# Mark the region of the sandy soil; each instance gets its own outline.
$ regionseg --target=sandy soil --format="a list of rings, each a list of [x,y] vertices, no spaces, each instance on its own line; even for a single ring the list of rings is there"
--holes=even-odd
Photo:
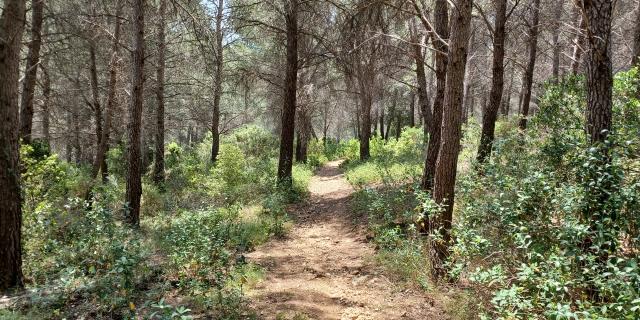
[[[249,260],[262,266],[266,272],[265,279],[248,293],[252,308],[261,319],[391,319],[448,319],[427,294],[404,288],[394,283],[373,263],[374,246],[366,241],[365,222],[351,214],[349,208],[349,198],[353,191],[338,168],[339,162],[331,162],[319,170],[312,180],[310,186],[311,195],[308,202],[295,208],[291,213],[296,223],[286,238],[269,242],[247,256]]]

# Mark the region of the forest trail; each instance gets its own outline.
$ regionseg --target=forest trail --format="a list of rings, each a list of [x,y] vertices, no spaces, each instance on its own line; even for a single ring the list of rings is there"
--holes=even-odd
[[[265,279],[248,293],[252,308],[260,319],[346,319],[352,320],[375,319],[447,319],[443,312],[434,306],[435,302],[424,293],[400,287],[385,276],[373,262],[374,246],[366,241],[366,223],[354,216],[349,209],[349,199],[353,191],[338,167],[341,162],[333,161],[321,168],[311,180],[309,201],[290,212],[296,223],[285,239],[273,240],[261,246],[248,255],[249,260],[262,266],[266,273]]]

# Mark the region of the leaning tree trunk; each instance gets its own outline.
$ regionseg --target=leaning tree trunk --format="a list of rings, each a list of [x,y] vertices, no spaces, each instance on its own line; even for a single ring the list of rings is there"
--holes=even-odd
[[[529,113],[532,91],[533,79],[536,60],[537,52],[537,47],[539,24],[540,0],[533,0],[532,19],[529,31],[529,59],[525,73],[522,112],[519,124],[519,128],[523,130],[526,129]]]
[[[23,87],[20,110],[20,138],[27,144],[31,142],[32,127],[34,110],[34,98],[37,73],[40,56],[40,51],[42,39],[41,32],[43,22],[44,0],[34,0],[32,6],[31,37],[27,57],[27,62],[25,66],[25,78],[23,82]]]
[[[278,168],[278,183],[292,184],[292,174],[293,154],[295,126],[295,118],[297,94],[298,53],[298,0],[290,0],[286,2],[286,13],[285,17],[286,23],[286,70],[284,88],[284,102],[282,111],[280,148]]]
[[[451,232],[457,162],[460,147],[461,131],[461,114],[460,110],[462,106],[468,42],[470,31],[472,4],[472,0],[457,0],[456,4],[457,10],[453,10],[451,37],[448,50],[449,62],[447,73],[446,86],[442,125],[442,138],[434,180],[433,200],[443,208],[438,215],[434,216],[430,225],[432,234],[437,231],[442,239],[434,242],[434,252],[432,263],[434,276],[443,277],[446,273],[443,264],[449,255],[449,246],[451,242]]]
[[[109,79],[108,86],[107,101],[105,109],[104,126],[102,131],[102,135],[96,156],[94,160],[92,171],[92,177],[97,177],[98,173],[101,172],[103,181],[106,181],[108,174],[108,169],[106,161],[106,154],[108,150],[112,118],[116,102],[116,94],[117,76],[121,29],[121,21],[119,17],[122,11],[122,0],[117,0],[116,5],[115,26],[113,36],[113,40],[112,55],[109,66]]]
[[[502,99],[504,84],[505,29],[507,0],[495,0],[494,2],[496,11],[495,22],[493,33],[493,55],[492,78],[492,86],[488,105],[484,110],[482,118],[483,119],[480,143],[478,148],[477,159],[479,163],[484,163],[490,156],[494,139],[495,130],[495,126]]]
[[[212,119],[212,139],[211,162],[215,163],[218,157],[220,142],[220,134],[219,130],[220,120],[220,102],[222,94],[223,64],[223,32],[222,28],[223,12],[223,0],[218,0],[216,20],[216,29],[215,33],[216,39],[215,48],[216,56],[214,88],[213,114]]]
[[[166,47],[165,36],[165,30],[166,24],[165,20],[166,10],[166,0],[160,0],[157,29],[158,35],[156,81],[157,81],[156,94],[157,105],[156,112],[155,152],[154,158],[153,181],[158,185],[162,185],[165,180],[164,141],[164,133],[165,127],[164,123],[165,111],[164,95],[165,77],[165,51]]]
[[[436,92],[432,110],[432,124],[429,130],[429,142],[427,148],[427,152],[421,186],[423,190],[428,191],[432,190],[437,158],[439,153],[443,112],[443,104],[445,95],[445,91],[448,61],[446,40],[449,36],[448,17],[448,9],[447,0],[436,0],[434,11],[434,23],[435,33],[432,34],[432,39],[436,52]]]
[[[144,70],[144,0],[134,0],[132,13],[134,40],[133,46],[132,77],[133,84],[131,102],[129,112],[128,135],[127,169],[126,190],[126,204],[128,207],[126,211],[126,222],[135,227],[139,227],[140,219],[140,203],[142,191],[141,174],[142,174],[141,147],[140,137],[142,120],[143,98]]]
[[[24,26],[25,0],[5,0],[0,23],[0,183],[0,236],[0,293],[14,287],[22,286],[22,265],[21,232],[22,213],[21,208],[20,174],[19,159],[18,99],[20,48]]]

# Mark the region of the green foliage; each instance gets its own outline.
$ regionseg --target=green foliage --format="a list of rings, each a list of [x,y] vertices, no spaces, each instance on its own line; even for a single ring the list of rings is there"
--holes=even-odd
[[[472,172],[461,177],[458,193],[455,233],[457,242],[453,250],[454,275],[468,279],[480,286],[490,289],[491,318],[512,319],[550,318],[557,319],[634,319],[640,317],[640,271],[637,265],[638,235],[638,198],[640,194],[639,176],[634,169],[638,162],[638,125],[631,120],[625,123],[620,114],[626,108],[615,107],[614,133],[606,145],[589,146],[584,130],[584,95],[580,79],[572,78],[555,85],[549,85],[540,102],[540,109],[526,135],[518,134],[516,130],[506,131],[500,136],[492,160],[481,168],[481,174]],[[622,74],[616,77],[616,106],[636,105],[635,98],[624,97],[619,94],[635,90],[627,82],[633,79]],[[608,155],[605,160],[603,150],[606,146]]]
[[[281,236],[286,233],[289,222],[286,211],[287,204],[304,198],[314,167],[310,165],[295,165],[293,170],[294,184],[289,190],[276,185],[276,138],[262,129],[247,126],[228,136],[222,142],[217,164],[213,165],[209,162],[210,141],[186,147],[171,142],[166,148],[166,182],[162,191],[145,176],[143,182],[141,230],[133,230],[121,221],[125,186],[123,146],[114,146],[108,154],[109,180],[104,184],[91,178],[89,168],[65,162],[48,153],[47,146],[35,143],[21,147],[21,161],[25,204],[23,212],[23,246],[25,282],[29,291],[29,304],[3,316],[18,318],[22,315],[33,315],[37,318],[121,318],[188,319],[194,314],[209,310],[228,319],[243,319],[247,313],[242,305],[244,289],[261,277],[260,269],[245,262],[244,253],[273,236]],[[184,298],[180,304],[170,305],[162,298],[177,294]]]

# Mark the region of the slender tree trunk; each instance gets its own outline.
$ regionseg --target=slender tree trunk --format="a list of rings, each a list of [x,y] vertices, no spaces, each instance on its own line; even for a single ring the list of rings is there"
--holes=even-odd
[[[43,22],[44,0],[34,0],[32,4],[31,39],[29,46],[27,57],[27,62],[25,68],[25,78],[23,84],[23,88],[20,109],[20,138],[27,144],[31,142],[32,127],[34,110],[34,102],[35,87],[42,39],[41,32]]]
[[[220,138],[219,128],[220,118],[220,102],[222,94],[223,66],[223,61],[224,57],[223,52],[223,35],[222,25],[224,4],[224,0],[217,0],[216,29],[216,43],[215,47],[216,55],[216,73],[214,83],[214,97],[213,106],[212,129],[212,140],[211,161],[215,164],[219,152]]]
[[[638,66],[640,63],[640,2],[638,2],[637,10],[636,15],[636,24],[634,30],[634,36],[632,56],[631,63],[632,67]]]
[[[19,287],[23,286],[22,273],[22,260],[21,231],[22,219],[19,158],[18,100],[20,47],[24,26],[25,1],[19,0],[5,0],[0,23],[0,184],[0,237],[0,293],[4,292],[13,287]]]
[[[297,90],[298,56],[298,0],[288,0],[286,3],[286,12],[285,16],[286,24],[286,70],[284,88],[284,101],[282,113],[282,122],[279,159],[278,168],[278,182],[288,184],[292,183],[293,145],[294,139]]]
[[[372,73],[368,73],[368,75],[364,77],[359,77],[361,105],[361,118],[360,141],[360,147],[359,152],[360,160],[364,161],[370,158],[371,120],[372,95],[371,90],[373,79],[369,79]]]
[[[46,63],[40,65],[42,72],[43,100],[42,105],[42,131],[45,143],[50,146],[51,141],[50,132],[50,119],[51,115],[50,111],[51,95],[51,80],[48,71],[48,67]]]
[[[436,52],[436,94],[434,99],[432,111],[433,117],[432,124],[429,128],[429,140],[423,175],[421,183],[423,190],[427,191],[431,191],[433,186],[433,180],[435,175],[436,163],[439,154],[443,111],[448,63],[447,46],[446,42],[449,36],[448,17],[448,9],[447,0],[436,0],[434,10],[434,22],[435,34],[432,38]]]
[[[520,129],[524,130],[527,126],[532,93],[533,79],[536,60],[537,52],[537,45],[539,25],[540,0],[533,0],[532,17],[529,33],[529,59],[525,73],[524,90],[523,96],[522,115],[519,124]]]
[[[75,155],[75,160],[76,164],[80,164],[83,159],[83,151],[82,146],[80,140],[80,127],[79,110],[74,105],[74,109],[71,115],[72,122],[73,126],[73,147]]]
[[[153,179],[157,185],[162,185],[165,179],[164,142],[164,133],[165,127],[164,123],[165,109],[164,97],[165,75],[165,56],[166,44],[165,40],[166,16],[166,0],[160,0],[158,16],[157,33],[158,33],[156,83],[157,81],[156,94],[157,105],[156,112],[156,121],[155,144]]]
[[[144,45],[144,0],[133,0],[133,17],[132,15],[134,39],[133,48],[132,75],[133,87],[132,92],[131,103],[129,111],[127,167],[126,192],[126,204],[128,207],[126,211],[126,222],[135,227],[139,227],[140,219],[140,203],[142,191],[141,175],[142,171],[141,164],[141,131],[143,103],[144,65]]]
[[[113,114],[115,109],[116,99],[117,74],[119,54],[121,27],[121,21],[119,17],[122,11],[122,1],[118,0],[116,4],[115,26],[113,36],[113,40],[112,55],[109,66],[109,74],[107,100],[105,111],[105,117],[104,126],[102,132],[102,136],[96,157],[94,160],[92,171],[92,177],[97,177],[98,173],[102,172],[102,180],[106,181],[108,174],[108,169],[106,161],[106,156],[109,146],[110,133]]]
[[[411,34],[414,59],[416,64],[416,77],[417,83],[418,101],[424,121],[424,128],[428,130],[429,128],[433,126],[433,116],[429,104],[425,66],[424,52],[421,46],[425,43],[424,38],[419,38],[415,21],[411,20],[410,28]],[[415,119],[414,115],[415,111],[414,107],[415,95],[412,91],[410,111],[410,124],[413,128],[415,125]]]
[[[467,49],[470,30],[472,6],[472,0],[456,0],[456,6],[457,10],[453,10],[451,37],[448,50],[450,59],[447,72],[446,87],[442,125],[442,137],[434,181],[433,200],[442,207],[442,211],[431,221],[431,233],[438,232],[442,240],[434,242],[434,257],[432,261],[434,276],[443,277],[446,273],[443,266],[444,261],[448,258],[451,241],[451,232],[457,162],[460,147],[461,131],[461,110],[463,97],[464,81],[467,58]]]
[[[490,94],[490,99],[487,106],[484,110],[480,143],[478,148],[477,159],[479,163],[484,163],[490,156],[495,134],[495,125],[502,100],[504,84],[505,29],[507,0],[495,0],[494,3],[496,12],[493,36],[493,56],[492,79],[492,86]]]
[[[564,4],[564,0],[556,0],[556,5],[554,15],[554,20],[552,23],[553,28],[552,33],[553,58],[552,61],[552,77],[556,83],[559,78],[560,59],[561,53],[561,48],[559,40],[559,37],[562,25],[561,22],[563,11]]]
[[[384,140],[385,134],[384,122],[385,120],[385,110],[384,106],[381,106],[380,111],[379,123],[380,129],[380,135]]]
[[[96,61],[96,53],[95,40],[91,38],[89,42],[90,65],[89,69],[90,77],[90,84],[91,88],[92,96],[91,106],[94,112],[95,123],[96,143],[96,155],[100,145],[100,141],[102,137],[102,124],[103,120],[101,107],[99,101],[99,94],[98,81]]]
[[[578,20],[575,37],[573,41],[574,45],[572,57],[571,72],[574,75],[578,73],[582,60],[582,54],[584,49],[586,38],[583,33],[586,28],[586,21],[580,12],[581,8],[577,8],[577,20]]]

